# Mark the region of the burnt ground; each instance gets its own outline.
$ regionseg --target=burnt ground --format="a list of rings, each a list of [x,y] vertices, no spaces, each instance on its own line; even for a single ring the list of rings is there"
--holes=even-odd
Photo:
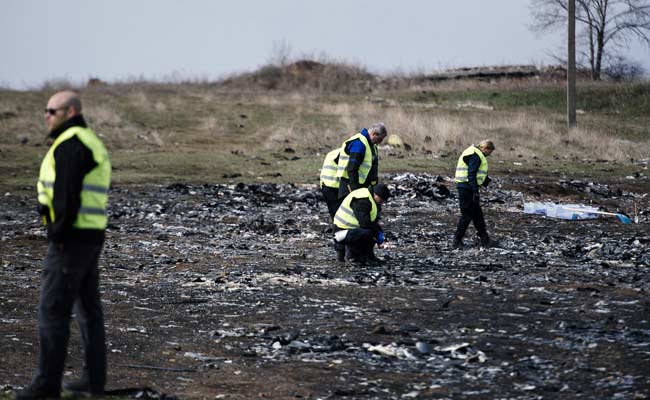
[[[380,265],[347,265],[334,262],[326,211],[313,187],[288,185],[222,185],[116,186],[111,193],[111,222],[101,264],[109,357],[109,391],[142,398],[307,398],[402,399],[406,398],[501,399],[637,399],[650,397],[650,230],[650,180],[645,176],[609,182],[566,181],[511,177],[497,182],[482,197],[491,234],[502,242],[500,248],[480,249],[469,239],[465,250],[453,250],[449,244],[458,214],[451,183],[430,176],[401,175],[388,177],[396,195],[383,211],[388,243],[376,253],[386,261]],[[3,195],[0,212],[0,355],[0,388],[7,391],[28,384],[37,354],[36,313],[41,263],[47,240],[33,213],[35,199],[20,192]],[[603,205],[610,211],[639,209],[639,224],[623,225],[615,217],[571,222],[522,214],[524,200],[550,199]],[[65,378],[76,375],[82,365],[78,332],[74,326]]]

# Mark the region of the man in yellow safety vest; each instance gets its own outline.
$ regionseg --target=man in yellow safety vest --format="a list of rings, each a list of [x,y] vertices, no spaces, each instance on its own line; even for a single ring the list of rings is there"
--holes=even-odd
[[[382,226],[378,222],[381,205],[390,198],[390,192],[386,184],[380,183],[371,189],[363,188],[352,191],[343,201],[335,215],[334,222],[338,230],[335,234],[336,241],[345,245],[345,261],[358,262],[371,262],[380,261],[375,256],[373,251],[375,244],[381,245],[384,241],[384,234]]]
[[[379,122],[372,125],[370,129],[363,129],[358,133],[347,139],[341,146],[339,155],[337,176],[340,181],[338,199],[344,199],[350,192],[360,188],[367,188],[376,185],[378,181],[378,163],[379,159],[378,154],[377,145],[381,143],[387,135],[387,129],[383,123]]]
[[[85,356],[85,361],[81,379],[63,386],[69,390],[92,396],[103,396],[106,379],[106,353],[104,320],[99,288],[98,262],[104,241],[107,224],[107,204],[111,173],[111,166],[107,151],[100,139],[87,126],[81,112],[81,100],[75,92],[63,91],[55,94],[49,99],[45,113],[45,121],[53,143],[43,159],[37,184],[39,209],[43,222],[46,226],[49,245],[44,264],[38,315],[39,351],[37,371],[29,386],[15,395],[17,399],[59,398],[66,357],[70,323],[73,307],[79,324]]]
[[[458,222],[457,227],[452,244],[454,248],[461,248],[463,244],[462,240],[470,223],[473,222],[480,240],[481,246],[486,247],[492,244],[487,232],[483,214],[480,204],[479,186],[488,186],[490,180],[488,173],[488,165],[487,158],[494,151],[495,147],[492,141],[484,140],[478,146],[472,145],[465,149],[460,156],[457,162],[455,177],[458,192],[461,215]]]

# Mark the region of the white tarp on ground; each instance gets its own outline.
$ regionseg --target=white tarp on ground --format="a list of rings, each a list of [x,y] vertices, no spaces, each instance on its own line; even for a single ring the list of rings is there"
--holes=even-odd
[[[529,214],[535,214],[544,215],[548,217],[563,219],[574,220],[590,219],[597,218],[598,214],[592,213],[598,211],[598,208],[579,204],[558,204],[550,202],[524,202],[524,213]]]

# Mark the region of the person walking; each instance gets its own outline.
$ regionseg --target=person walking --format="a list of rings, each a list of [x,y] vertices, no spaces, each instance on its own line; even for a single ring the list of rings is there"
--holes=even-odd
[[[334,218],[334,223],[338,230],[335,234],[335,241],[345,245],[345,260],[353,262],[371,262],[380,261],[375,256],[373,251],[375,244],[381,245],[384,241],[384,234],[382,226],[378,222],[381,207],[390,197],[390,191],[384,183],[379,183],[371,189],[367,188],[362,188],[352,191],[343,201]]]
[[[460,156],[457,163],[455,175],[455,179],[457,186],[461,215],[458,222],[452,245],[455,248],[462,248],[463,244],[462,240],[470,223],[473,223],[479,237],[481,246],[486,247],[494,244],[491,241],[487,232],[483,214],[480,204],[480,200],[479,187],[488,185],[490,181],[488,174],[488,163],[487,158],[495,149],[493,142],[488,140],[484,140],[476,146],[472,145],[465,149]]]
[[[107,151],[100,139],[87,125],[81,113],[82,107],[80,97],[72,91],[61,91],[50,97],[45,110],[45,121],[53,142],[42,162],[37,184],[39,211],[47,230],[48,248],[41,279],[41,290],[38,311],[38,332],[40,345],[37,370],[29,386],[16,394],[16,399],[60,398],[62,378],[70,333],[70,323],[73,307],[79,324],[85,357],[81,379],[63,386],[69,390],[99,396],[103,395],[106,381],[106,352],[104,318],[100,299],[98,262],[104,241],[107,224],[107,204],[111,173],[111,165]]]
[[[366,188],[376,185],[378,181],[378,154],[377,145],[381,143],[387,135],[387,130],[384,124],[380,122],[371,126],[369,130],[363,129],[358,133],[346,140],[341,146],[339,158],[337,176],[340,181],[338,197],[343,199],[351,192],[360,188]]]

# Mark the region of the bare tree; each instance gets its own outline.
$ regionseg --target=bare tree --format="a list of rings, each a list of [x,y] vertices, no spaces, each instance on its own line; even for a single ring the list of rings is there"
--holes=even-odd
[[[576,24],[579,28],[581,43],[587,49],[578,51],[582,58],[588,61],[591,71],[592,80],[600,80],[603,62],[610,56],[615,57],[617,48],[628,48],[631,41],[638,40],[650,46],[650,0],[576,0]],[[535,20],[530,29],[539,32],[549,32],[566,25],[568,9],[568,0],[531,0],[530,6],[531,12]]]
[[[272,47],[271,54],[267,61],[269,65],[280,67],[285,67],[289,63],[290,57],[292,50],[290,43],[285,39],[279,41],[272,41]]]

